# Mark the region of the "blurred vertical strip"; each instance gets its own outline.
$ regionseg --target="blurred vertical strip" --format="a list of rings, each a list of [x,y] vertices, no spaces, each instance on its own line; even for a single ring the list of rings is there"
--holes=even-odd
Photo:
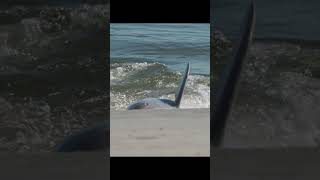
[[[241,30],[241,36],[238,42],[235,46],[234,50],[231,57],[232,58],[224,68],[222,73],[218,81],[217,88],[217,92],[213,98],[214,104],[212,111],[211,122],[211,144],[215,147],[219,147],[223,141],[223,139],[226,123],[231,106],[232,106],[234,94],[235,94],[241,70],[242,65],[245,58],[252,35],[255,22],[255,6],[253,0],[249,6],[245,16]],[[215,68],[213,66],[213,71]]]

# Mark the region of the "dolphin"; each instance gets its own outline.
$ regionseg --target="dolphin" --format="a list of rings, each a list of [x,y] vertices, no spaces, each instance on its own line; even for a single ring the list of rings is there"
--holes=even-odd
[[[222,144],[223,140],[226,123],[227,118],[233,101],[234,94],[236,90],[241,70],[242,65],[246,56],[249,45],[252,38],[255,21],[255,6],[253,0],[248,7],[242,28],[241,35],[237,45],[232,54],[230,63],[226,65],[219,80],[218,85],[217,93],[214,97],[214,104],[211,116],[210,131],[210,135],[211,145],[218,147]]]
[[[180,104],[184,91],[188,76],[189,76],[190,70],[190,66],[188,62],[186,67],[185,72],[180,82],[180,85],[177,92],[176,93],[176,97],[174,101],[172,100],[167,99],[149,98],[144,99],[140,100],[128,105],[128,110],[147,109],[162,109],[175,108],[179,108],[180,106]]]

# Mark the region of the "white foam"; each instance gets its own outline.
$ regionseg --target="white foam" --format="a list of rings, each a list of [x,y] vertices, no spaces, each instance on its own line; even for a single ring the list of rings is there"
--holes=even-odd
[[[125,79],[130,73],[143,70],[150,66],[157,64],[155,63],[150,63],[144,62],[142,63],[127,63],[122,65],[122,67],[111,68],[110,74],[110,78],[111,84],[115,84],[117,82]]]
[[[206,77],[198,75],[190,75],[187,82],[185,91],[183,97],[181,101],[180,108],[186,109],[193,108],[210,108],[210,88],[209,84],[205,84],[205,82],[209,82],[209,77]],[[168,94],[170,95],[165,95],[160,98],[175,99],[175,94]]]
[[[125,110],[129,104],[137,100],[150,97],[168,99],[175,100],[175,93],[178,87],[179,83],[170,82],[166,82],[160,79],[154,87],[149,87],[139,92],[131,93],[135,90],[130,91],[130,93],[122,92],[110,92],[111,104],[111,109],[118,110]],[[190,75],[187,81],[186,88],[184,94],[181,101],[180,108],[188,109],[189,108],[210,108],[210,80],[209,76],[197,75]],[[110,74],[111,84],[116,84],[126,79],[131,75],[133,75],[129,73],[134,73],[140,70],[144,70],[150,66],[152,66],[159,63],[149,63],[146,62],[142,63],[128,63],[112,69]],[[159,92],[163,91],[163,88],[169,90],[170,94],[165,94],[160,97],[154,97],[155,94],[158,94],[157,89],[161,90]]]

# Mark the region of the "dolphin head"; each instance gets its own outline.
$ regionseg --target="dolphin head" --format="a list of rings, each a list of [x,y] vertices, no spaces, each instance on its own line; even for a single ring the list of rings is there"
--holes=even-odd
[[[128,106],[128,110],[139,109],[165,109],[172,108],[176,107],[176,103],[174,101],[167,99],[161,99],[151,98],[147,98],[133,103]]]

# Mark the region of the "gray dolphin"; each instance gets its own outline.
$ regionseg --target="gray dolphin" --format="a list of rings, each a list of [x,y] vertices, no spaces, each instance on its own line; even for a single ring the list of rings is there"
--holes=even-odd
[[[190,66],[188,62],[186,68],[186,69],[184,74],[181,80],[180,85],[177,92],[176,93],[176,97],[174,101],[172,100],[167,99],[149,98],[144,99],[137,101],[133,103],[128,106],[128,110],[143,109],[162,109],[175,108],[179,108],[180,106],[180,104],[184,91],[188,76],[190,72]]]

